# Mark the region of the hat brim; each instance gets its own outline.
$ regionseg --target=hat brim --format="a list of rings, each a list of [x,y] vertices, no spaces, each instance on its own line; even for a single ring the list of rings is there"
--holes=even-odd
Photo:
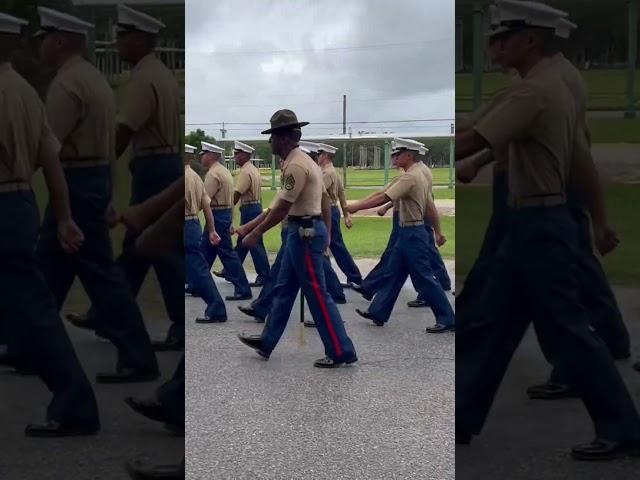
[[[297,123],[289,124],[271,128],[261,132],[263,134],[270,134],[274,132],[286,129],[297,128],[303,127],[310,124],[308,123],[310,122],[299,122]]]

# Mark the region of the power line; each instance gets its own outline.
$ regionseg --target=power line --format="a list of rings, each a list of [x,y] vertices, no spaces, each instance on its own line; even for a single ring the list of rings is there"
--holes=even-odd
[[[348,121],[347,124],[381,124],[404,123],[438,122],[450,122],[456,120],[452,118],[440,118],[438,119],[425,119],[403,120],[392,120],[370,121]],[[222,125],[223,123],[226,125],[242,125],[247,126],[252,125],[261,126],[268,125],[268,122],[204,122],[202,123],[184,123],[188,126],[205,126]],[[342,125],[342,122],[310,122],[310,128],[314,125]]]
[[[356,102],[384,102],[407,101],[414,101],[420,98],[429,98],[426,96],[419,96],[417,97],[389,98],[354,98],[349,101]],[[242,108],[263,107],[270,107],[277,106],[276,102],[268,104],[229,104],[225,107]],[[296,105],[310,105],[323,104],[342,103],[342,100],[319,100],[315,101],[295,102]],[[192,106],[203,106],[200,104],[187,104],[186,107]],[[226,106],[224,105],[215,104],[217,108],[224,107]]]
[[[255,51],[252,52],[234,51],[221,52],[200,50],[189,50],[189,53],[201,53],[213,56],[252,56],[273,55],[288,54],[326,52],[335,52],[384,48],[405,47],[415,45],[422,45],[430,43],[441,43],[451,39],[451,37],[440,38],[413,42],[393,43],[355,46],[316,48],[312,48],[289,50]]]

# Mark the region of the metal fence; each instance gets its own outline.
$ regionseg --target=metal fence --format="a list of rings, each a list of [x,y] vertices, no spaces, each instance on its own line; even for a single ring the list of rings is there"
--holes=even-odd
[[[129,70],[129,66],[121,60],[114,41],[105,41],[97,40],[95,43],[95,66],[106,76],[111,84],[123,73]],[[185,49],[177,47],[174,44],[170,43],[166,45],[156,47],[155,52],[159,59],[171,70],[176,74],[185,70]]]

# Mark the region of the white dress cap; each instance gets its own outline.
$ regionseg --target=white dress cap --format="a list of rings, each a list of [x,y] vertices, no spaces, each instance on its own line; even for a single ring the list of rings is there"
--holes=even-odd
[[[21,31],[21,27],[29,24],[28,20],[25,20],[2,13],[0,13],[0,33],[20,35]]]
[[[556,27],[555,36],[561,38],[566,39],[571,36],[571,32],[577,28],[576,24],[570,21],[565,18],[560,18]]]
[[[206,142],[202,141],[201,144],[202,152],[201,150],[201,155],[208,152],[223,154],[224,154],[224,150],[223,148],[213,144]]]
[[[254,148],[248,145],[238,141],[234,141],[234,151],[241,151],[250,154],[252,154],[255,150]]]
[[[313,153],[318,153],[319,151],[320,145],[316,143],[307,141],[300,141],[299,144],[300,147],[303,147]]]
[[[160,30],[166,26],[163,22],[149,15],[131,8],[123,4],[118,4],[118,23],[119,31],[139,31],[152,34],[157,34]]]
[[[426,148],[424,144],[420,142],[411,139],[395,138],[392,144],[392,154],[398,153],[398,152],[406,150],[413,151],[420,153],[422,149]]]
[[[60,31],[84,35],[86,36],[91,28],[94,28],[94,25],[79,18],[66,13],[61,12],[45,7],[38,7],[38,13],[40,17],[40,29],[35,35],[41,35],[55,31]]]
[[[197,148],[191,145],[187,144],[184,145],[185,149],[185,153],[195,153],[197,150]]]
[[[336,153],[338,149],[337,148],[327,144],[320,143],[318,144],[319,150],[319,152],[323,152],[331,154],[335,154]]]
[[[568,16],[567,12],[551,7],[541,2],[531,1],[503,0],[497,0],[493,20],[499,22],[500,26],[506,27],[511,30],[526,27],[534,27],[549,28],[555,30],[560,19]]]

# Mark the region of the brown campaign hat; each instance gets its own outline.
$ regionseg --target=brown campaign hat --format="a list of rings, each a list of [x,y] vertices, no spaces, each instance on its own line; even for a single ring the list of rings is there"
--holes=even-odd
[[[261,132],[263,134],[269,134],[277,130],[285,128],[293,128],[306,126],[310,122],[299,122],[296,115],[293,111],[286,109],[282,109],[284,110],[279,110],[273,114],[270,120],[271,128]]]

